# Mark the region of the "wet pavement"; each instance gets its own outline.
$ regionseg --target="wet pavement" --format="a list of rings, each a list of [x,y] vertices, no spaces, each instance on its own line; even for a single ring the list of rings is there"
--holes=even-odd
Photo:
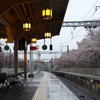
[[[39,86],[44,75],[41,71],[39,74],[35,73],[34,74],[34,78],[27,78],[27,81],[24,82],[24,86],[22,89],[21,87],[19,91],[14,88],[10,88],[6,90],[4,89],[6,88],[1,89],[0,92],[0,100],[31,100],[31,99],[34,95],[34,94],[36,91],[38,86]]]
[[[64,83],[59,80],[61,79],[59,79],[54,75],[52,73],[44,72],[45,76],[44,74],[44,78],[37,90],[36,94],[32,100],[79,100],[77,96],[69,89],[63,84]]]
[[[54,75],[50,73],[48,73],[48,91],[47,96],[48,94],[47,100],[79,100],[77,96],[67,87],[62,83],[64,82],[60,82],[62,81]]]
[[[14,88],[10,88],[6,90],[5,89],[1,89],[0,92],[0,100],[96,100],[100,100],[100,99],[93,99],[89,97],[91,96],[89,96],[81,91],[81,90],[72,84],[67,81],[67,84],[65,80],[64,83],[57,77],[51,73],[45,72],[40,72],[39,74],[35,73],[34,74],[34,78],[27,78],[27,81],[25,81],[24,86],[22,89],[21,87],[19,91]],[[85,97],[85,98],[83,97],[84,95]],[[81,95],[81,99],[80,98]]]

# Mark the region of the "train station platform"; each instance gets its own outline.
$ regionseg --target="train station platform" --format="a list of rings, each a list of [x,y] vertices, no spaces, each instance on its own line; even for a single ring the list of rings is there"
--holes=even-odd
[[[24,87],[18,91],[12,90],[10,90],[10,89],[6,91],[4,90],[0,91],[0,100],[79,100],[76,95],[67,88],[56,76],[50,73],[46,72],[40,72],[39,74],[35,73],[34,74],[34,78],[28,78],[26,82],[25,80]]]
[[[44,72],[44,77],[36,92],[31,100],[79,100],[76,95],[63,84],[56,76],[50,73],[46,72]]]

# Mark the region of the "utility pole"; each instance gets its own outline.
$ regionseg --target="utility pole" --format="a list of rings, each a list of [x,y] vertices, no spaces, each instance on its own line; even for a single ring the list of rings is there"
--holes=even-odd
[[[53,72],[53,58],[51,58],[51,72]]]
[[[67,53],[69,53],[69,46],[67,44]]]
[[[69,46],[68,45],[66,46],[67,45],[62,45],[62,42],[60,48],[61,46],[61,52],[62,54],[62,49],[63,47],[67,47],[67,52],[69,52]]]

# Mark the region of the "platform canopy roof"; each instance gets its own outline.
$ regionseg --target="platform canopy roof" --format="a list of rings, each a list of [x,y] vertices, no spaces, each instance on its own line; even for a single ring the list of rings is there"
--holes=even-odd
[[[43,7],[46,7],[46,0],[0,0],[0,38],[9,38],[9,39],[13,37],[13,39],[17,36],[18,38],[22,38],[22,37],[27,39],[28,43],[30,43],[30,39],[35,36],[38,38],[36,39],[43,39],[44,37],[44,33],[46,30],[48,25],[51,29],[51,32],[52,36],[59,35],[60,31],[63,21],[67,8],[69,0],[47,0],[49,1],[49,5],[52,7],[53,11],[53,15],[52,19],[48,21],[43,19],[42,15],[42,11]],[[26,20],[25,16],[28,15],[28,19],[32,25],[32,27],[30,31],[29,32],[25,32],[23,29],[23,24]]]

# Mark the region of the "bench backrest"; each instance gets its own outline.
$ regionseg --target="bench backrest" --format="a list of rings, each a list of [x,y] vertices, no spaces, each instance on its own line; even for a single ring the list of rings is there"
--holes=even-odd
[[[5,73],[0,73],[0,83],[5,83],[5,81],[7,78],[7,74]]]

